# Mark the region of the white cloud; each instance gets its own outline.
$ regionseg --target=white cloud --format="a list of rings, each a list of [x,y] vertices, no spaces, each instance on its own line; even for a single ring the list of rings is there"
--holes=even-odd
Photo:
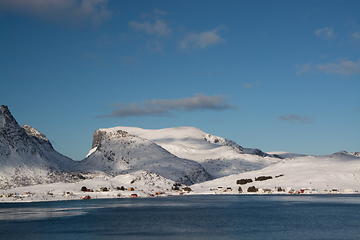
[[[136,21],[132,21],[128,23],[129,27],[133,29],[138,32],[142,32],[148,34],[144,37],[146,38],[146,43],[145,47],[147,50],[154,51],[162,52],[165,46],[166,42],[172,33],[172,29],[170,29],[165,21],[159,18],[168,15],[168,12],[158,9],[156,9],[151,12],[152,13],[142,14],[143,22]]]
[[[216,111],[228,109],[236,109],[236,106],[231,105],[225,102],[225,97],[222,95],[209,96],[200,94],[195,94],[192,98],[170,99],[160,99],[146,100],[139,103],[134,102],[126,104],[127,103],[120,103],[114,104],[115,108],[111,114],[100,117],[115,117],[138,116],[144,116],[148,115],[159,116],[169,116],[174,111],[191,111],[212,110],[216,110]]]
[[[319,64],[315,66],[316,70],[329,74],[353,75],[360,74],[360,60],[356,61],[358,62],[354,62],[344,59],[339,59],[337,62],[333,63],[329,63]],[[314,67],[312,63],[309,63],[305,64],[296,64],[295,67],[300,70],[295,73],[299,75],[303,73],[313,71],[311,70],[315,68]]]
[[[360,32],[354,32],[350,35],[352,39],[360,39]]]
[[[244,89],[247,89],[255,87],[261,85],[261,83],[259,82],[254,82],[252,83],[245,83],[243,86]]]
[[[348,60],[340,59],[339,59],[337,63],[328,63],[320,64],[316,66],[316,69],[322,72],[329,73],[334,73],[338,74],[351,75],[360,74],[360,60],[357,61],[359,62],[353,62]]]
[[[188,34],[185,38],[184,40],[180,41],[179,45],[181,49],[190,49],[188,48],[200,49],[205,48],[209,46],[218,44],[224,42],[225,42],[225,40],[219,36],[219,32],[220,28],[217,28],[211,31],[204,31],[206,32]]]
[[[133,21],[129,23],[129,26],[133,28],[137,31],[142,31],[146,33],[151,35],[153,34],[161,36],[170,36],[172,32],[172,30],[166,26],[168,24],[161,20],[156,20],[156,22],[155,23],[145,22],[141,23],[136,21]]]
[[[288,115],[284,115],[278,116],[279,119],[283,121],[286,121],[292,123],[300,122],[303,123],[311,123],[316,121],[317,120],[313,117],[302,117],[298,115],[294,114],[290,114]]]
[[[294,66],[298,69],[300,69],[295,73],[299,75],[300,74],[311,71],[313,68],[313,64],[311,63],[307,63],[305,64],[297,64]]]
[[[327,39],[331,39],[336,37],[336,34],[334,32],[333,27],[330,28],[326,27],[325,28],[316,30],[315,33],[318,37],[322,37]]]
[[[78,25],[84,25],[89,24],[96,27],[100,25],[105,21],[111,19],[113,12],[106,8],[108,0],[1,0],[0,5],[3,9],[8,10],[20,15],[26,15],[48,21],[65,24]]]

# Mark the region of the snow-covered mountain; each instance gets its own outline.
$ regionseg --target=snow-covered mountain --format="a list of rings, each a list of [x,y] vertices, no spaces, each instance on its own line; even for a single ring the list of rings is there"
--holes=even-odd
[[[79,177],[69,172],[80,164],[72,160],[55,151],[49,141],[45,136],[35,129],[26,125],[23,127],[19,126],[15,119],[11,114],[9,110],[6,106],[0,106],[0,188],[7,188],[19,186],[30,185],[52,182],[68,179],[75,179]]]
[[[284,159],[278,163],[259,170],[229,176],[204,183],[197,184],[191,187],[199,193],[211,193],[210,189],[222,187],[226,188],[230,187],[236,192],[239,186],[246,192],[249,187],[253,186],[259,189],[276,189],[280,187],[283,189],[291,189],[295,190],[307,189],[309,192],[318,193],[334,192],[334,190],[341,192],[347,192],[351,193],[360,191],[360,157],[353,153],[349,153],[342,151],[331,155],[323,156],[304,156]],[[242,179],[252,179],[248,183],[241,185],[237,184],[237,181]],[[259,177],[266,177],[260,181]]]
[[[52,186],[62,192],[67,191],[68,187],[74,191],[82,184],[94,188],[106,186],[116,189],[118,185],[135,186],[139,194],[146,195],[158,190],[168,190],[179,183],[191,186],[194,193],[215,193],[209,190],[220,186],[236,190],[239,186],[237,180],[251,178],[252,182],[240,186],[245,190],[250,186],[262,189],[292,188],[297,189],[306,188],[322,192],[337,189],[343,192],[350,189],[355,192],[360,190],[360,153],[339,152],[328,156],[308,156],[285,152],[273,152],[265,153],[258,149],[245,148],[230,140],[209,134],[192,127],[184,127],[150,130],[132,127],[118,127],[98,130],[94,133],[92,148],[86,158],[79,162],[73,160],[57,152],[46,137],[37,130],[27,125],[19,126],[7,107],[1,105],[0,110],[0,189],[4,189],[41,184],[39,188],[35,186],[31,189],[47,189]],[[260,177],[266,177],[265,181],[255,181]]]
[[[95,132],[93,142],[93,148],[85,159],[81,161],[83,171],[102,171],[115,174],[115,175],[133,172],[141,170],[158,174],[166,178],[188,185],[213,179],[200,164],[194,161],[189,160],[177,157],[165,149],[150,140],[137,136],[116,128],[109,129],[102,129]]]
[[[267,154],[258,149],[243,148],[234,142],[224,138],[208,134],[194,127],[180,127],[154,130],[150,130],[132,127],[114,127],[106,130],[109,131],[125,131],[129,133],[151,141],[165,149],[169,152],[180,158],[196,161],[204,167],[206,171],[216,178],[238,173],[261,169],[279,161],[279,156]],[[101,129],[104,131],[107,129]]]

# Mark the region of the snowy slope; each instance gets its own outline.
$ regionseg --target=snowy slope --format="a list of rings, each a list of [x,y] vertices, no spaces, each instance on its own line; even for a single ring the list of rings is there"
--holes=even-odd
[[[172,190],[172,189],[176,183],[174,181],[164,178],[157,174],[143,171],[131,172],[133,173],[124,174],[113,177],[99,177],[78,182],[68,183],[59,182],[55,183],[21,187],[5,190],[0,190],[0,195],[12,193],[18,197],[4,197],[0,198],[0,202],[20,202],[43,201],[78,200],[87,195],[93,199],[100,198],[122,198],[129,197],[133,194],[136,194],[140,197],[156,196],[158,192],[163,193],[157,196],[179,195],[179,191]],[[82,187],[86,187],[91,192],[85,192],[81,191]],[[109,191],[99,191],[100,188],[105,188]],[[132,187],[131,191],[127,190]]]
[[[24,124],[24,128],[20,127],[6,106],[1,106],[0,109],[0,188],[6,188],[20,186],[32,185],[41,183],[52,182],[68,178],[72,178],[73,174],[66,172],[75,168],[78,163],[62,155],[53,149],[51,143],[47,140],[45,136],[35,129]]]
[[[142,170],[158,174],[166,178],[186,184],[189,184],[206,181],[212,178],[204,169],[201,165],[193,161],[177,157],[158,145],[151,141],[128,133],[125,131],[111,128],[98,130],[94,134],[93,148],[88,157],[81,161],[83,171],[102,171],[115,174],[122,174]]]
[[[341,152],[326,156],[307,156],[285,159],[278,163],[260,170],[237,174],[191,186],[195,192],[202,193],[211,193],[210,189],[221,186],[225,188],[230,187],[237,192],[239,186],[246,191],[248,187],[252,186],[263,189],[274,189],[278,187],[285,189],[291,188],[295,190],[299,190],[303,188],[315,189],[319,193],[329,192],[334,189],[343,192],[348,189],[351,192],[360,191],[360,158],[351,154],[345,152]],[[242,185],[237,185],[236,182],[241,179],[252,179],[253,182]],[[273,178],[263,181],[254,181],[261,176],[270,176]]]
[[[122,130],[153,142],[180,158],[189,159],[199,163],[215,178],[221,177],[237,173],[260,169],[270,165],[279,161],[280,159],[265,153],[258,149],[254,149],[244,148],[232,141],[227,139],[205,133],[199,129],[191,127],[182,127],[153,130],[149,130],[132,127],[115,127],[115,128],[108,129],[112,131]]]

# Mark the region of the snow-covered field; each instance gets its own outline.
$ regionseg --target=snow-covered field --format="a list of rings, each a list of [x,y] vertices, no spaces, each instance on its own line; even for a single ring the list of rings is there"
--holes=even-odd
[[[207,193],[211,192],[216,193],[222,192],[228,188],[232,189],[231,193],[238,192],[240,186],[243,192],[247,192],[248,188],[253,186],[258,189],[257,193],[287,193],[291,192],[294,193],[302,191],[306,193],[359,193],[360,189],[360,158],[344,152],[340,152],[327,156],[307,156],[285,159],[278,163],[262,169],[239,174],[236,174],[191,186],[195,193]],[[236,183],[242,179],[250,179],[253,181],[242,185]],[[269,179],[261,181],[256,181],[256,178],[263,177],[269,177]],[[213,189],[218,189],[221,187],[222,191]],[[279,187],[283,190],[278,191]]]

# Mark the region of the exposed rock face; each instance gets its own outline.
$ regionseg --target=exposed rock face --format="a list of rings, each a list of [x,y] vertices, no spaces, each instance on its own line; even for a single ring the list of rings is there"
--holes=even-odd
[[[227,139],[215,136],[208,134],[206,134],[204,139],[208,142],[221,145],[224,146],[228,146],[234,149],[237,153],[242,154],[244,153],[244,148],[232,141]]]
[[[350,154],[354,155],[352,156],[360,157],[360,152],[354,152]]]
[[[98,130],[94,132],[93,137],[92,148],[94,148],[98,146],[99,146],[100,143],[103,135],[105,135],[106,132],[104,131]]]
[[[44,134],[43,134],[34,128],[32,128],[32,127],[25,124],[24,123],[23,127],[25,131],[26,131],[28,135],[30,135],[39,139],[41,139],[47,142],[49,142],[49,141]]]

